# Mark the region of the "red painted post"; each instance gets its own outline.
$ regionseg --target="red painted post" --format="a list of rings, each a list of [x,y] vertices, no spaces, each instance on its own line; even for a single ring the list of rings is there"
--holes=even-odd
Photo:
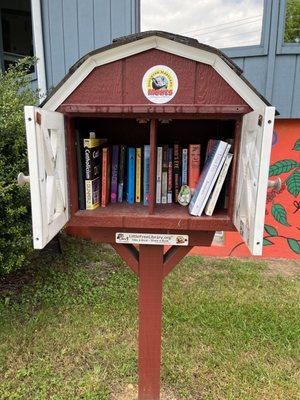
[[[139,391],[138,400],[160,400],[160,370],[161,348],[161,331],[162,309],[163,264],[163,246],[157,245],[140,245],[139,249],[139,341]]]

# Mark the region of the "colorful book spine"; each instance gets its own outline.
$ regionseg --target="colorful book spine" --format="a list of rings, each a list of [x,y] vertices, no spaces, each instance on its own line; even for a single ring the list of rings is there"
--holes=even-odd
[[[218,178],[213,190],[207,202],[205,209],[205,214],[209,216],[211,216],[212,215],[216,205],[218,199],[228,171],[230,165],[233,157],[233,154],[229,153],[227,155],[224,163]]]
[[[217,141],[215,146],[205,164],[201,175],[198,183],[196,187],[195,192],[189,205],[189,210],[190,214],[197,216],[201,215],[206,203],[205,199],[207,199],[207,194],[211,185],[223,157],[228,146],[231,147],[225,142],[221,141]],[[229,148],[227,152],[228,154]]]
[[[142,160],[142,148],[136,148],[136,172],[135,191],[135,201],[138,203],[142,202],[141,201],[141,184]]]
[[[106,207],[109,202],[110,188],[110,154],[109,149],[108,147],[104,147],[103,149],[102,147],[102,180],[101,201],[101,205],[102,207]]]
[[[162,147],[157,147],[157,159],[156,178],[156,203],[160,204],[161,203],[162,187]]]
[[[89,210],[93,210],[100,206],[100,177],[99,177],[92,180],[85,180],[86,203],[86,209]]]
[[[126,146],[122,145],[121,144],[120,149],[119,165],[118,180],[118,201],[119,203],[123,202],[124,192],[124,186],[125,170],[126,150]]]
[[[144,148],[144,155],[143,174],[143,199],[144,205],[148,205],[149,204],[149,200],[150,180],[150,145],[145,145]]]
[[[119,145],[113,145],[112,148],[111,172],[111,192],[110,196],[111,200],[111,203],[116,203],[117,201],[118,181],[118,173],[119,153]]]
[[[168,178],[167,203],[169,203],[169,204],[173,202],[173,148],[169,147],[168,150]]]
[[[162,165],[162,181],[161,200],[162,204],[167,204],[168,183],[168,146],[166,145],[163,146]]]
[[[182,151],[182,178],[181,185],[187,185],[188,183],[188,150],[187,148],[183,148]]]
[[[135,198],[135,148],[131,147],[128,148],[127,165],[127,202],[130,204],[134,204]]]
[[[178,202],[178,195],[181,187],[180,172],[180,148],[179,144],[174,144],[173,150],[174,156],[174,162],[173,166],[174,176],[174,198],[175,202]]]
[[[199,180],[200,174],[200,156],[201,148],[200,144],[190,144],[189,147],[189,165],[188,184],[192,192],[196,187]]]

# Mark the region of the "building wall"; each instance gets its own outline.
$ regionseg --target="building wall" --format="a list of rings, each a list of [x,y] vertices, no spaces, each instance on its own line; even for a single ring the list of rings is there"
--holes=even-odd
[[[227,49],[222,49],[244,72],[245,77],[275,106],[280,113],[275,122],[272,150],[270,164],[270,180],[280,177],[283,183],[282,190],[278,193],[268,189],[266,209],[263,258],[278,258],[299,259],[300,251],[300,44],[283,44],[286,0],[265,0],[262,38],[261,45]],[[205,248],[194,248],[193,253],[212,256],[222,256],[251,257],[250,253],[238,233],[224,233],[224,240],[223,244]]]
[[[244,72],[245,77],[277,108],[280,113],[279,118],[300,118],[300,43],[296,44],[284,44],[283,38],[284,34],[284,28],[286,0],[265,0],[264,5],[264,13],[261,45],[227,49],[222,49],[225,53],[233,59]]]
[[[42,10],[42,16],[47,83],[48,90],[52,88],[65,76],[69,69],[76,61],[89,52],[112,42],[114,38],[137,32],[139,29],[139,0],[41,0]]]

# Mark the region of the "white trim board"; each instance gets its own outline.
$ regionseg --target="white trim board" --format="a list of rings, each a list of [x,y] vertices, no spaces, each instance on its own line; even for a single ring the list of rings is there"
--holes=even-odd
[[[209,65],[213,67],[216,71],[244,100],[252,108],[258,110],[263,110],[267,106],[264,102],[243,80],[238,74],[230,68],[227,64],[219,55],[181,43],[176,42],[168,39],[153,35],[148,37],[115,47],[91,56],[84,61],[43,106],[43,108],[53,111],[55,111],[63,102],[95,68],[145,51],[152,49],[156,49]]]
[[[40,91],[40,103],[46,96],[47,91],[46,78],[45,59],[44,54],[43,31],[42,27],[41,4],[41,0],[31,0],[31,5],[32,25],[34,45],[34,49],[37,60],[36,68],[37,74],[38,87]]]

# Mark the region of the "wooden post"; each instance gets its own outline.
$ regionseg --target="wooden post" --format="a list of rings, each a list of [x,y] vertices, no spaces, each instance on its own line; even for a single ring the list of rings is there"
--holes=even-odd
[[[160,400],[160,371],[161,349],[161,331],[162,309],[163,266],[163,246],[140,245],[139,264],[139,363],[139,391],[138,400]]]

